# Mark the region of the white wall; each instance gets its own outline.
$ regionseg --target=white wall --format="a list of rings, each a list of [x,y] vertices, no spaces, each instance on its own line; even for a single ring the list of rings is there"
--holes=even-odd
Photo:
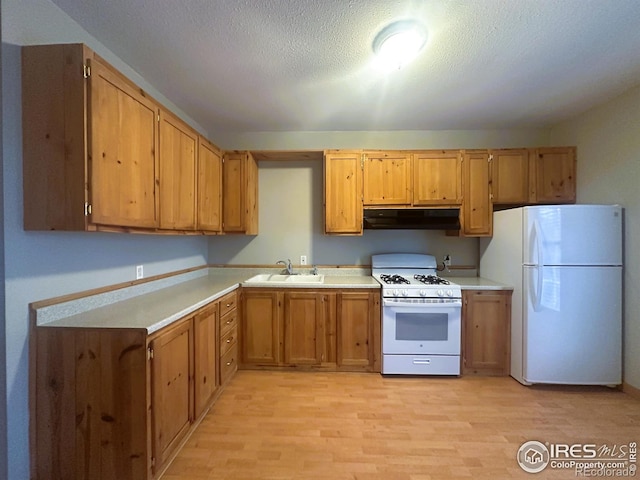
[[[577,146],[577,202],[582,203],[619,203],[625,208],[624,329],[624,381],[636,388],[640,388],[640,111],[640,85],[615,99],[575,118],[555,126],[550,133],[550,142]]]
[[[135,265],[144,264],[146,277],[206,264],[207,240],[201,237],[171,237],[127,235],[116,234],[24,232],[22,228],[22,177],[20,51],[18,45],[33,43],[57,43],[84,42],[137,82],[159,100],[170,105],[162,96],[48,0],[2,0],[2,105],[4,192],[3,212],[4,222],[5,290],[4,326],[0,338],[5,340],[0,352],[6,351],[2,364],[0,393],[6,389],[6,400],[0,408],[0,428],[7,426],[0,439],[0,446],[8,445],[0,454],[0,479],[25,480],[29,478],[28,426],[28,306],[30,302],[135,279]],[[184,119],[201,131],[200,127],[183,115]]]

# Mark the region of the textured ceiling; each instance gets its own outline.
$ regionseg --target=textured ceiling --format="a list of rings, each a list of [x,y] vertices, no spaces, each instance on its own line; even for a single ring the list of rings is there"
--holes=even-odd
[[[575,115],[640,83],[640,0],[234,0],[53,0],[57,5],[212,134],[216,132],[277,131],[412,130],[509,128],[544,126]],[[389,22],[412,17],[425,23],[430,35],[425,49],[415,63],[384,76],[373,67],[371,45],[375,34]]]

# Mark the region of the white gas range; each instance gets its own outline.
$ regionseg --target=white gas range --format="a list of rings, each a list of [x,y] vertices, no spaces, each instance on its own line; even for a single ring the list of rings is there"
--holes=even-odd
[[[461,316],[461,287],[437,276],[437,264],[434,256],[421,254],[381,254],[372,256],[372,274],[382,285],[382,374],[434,375],[460,375]]]

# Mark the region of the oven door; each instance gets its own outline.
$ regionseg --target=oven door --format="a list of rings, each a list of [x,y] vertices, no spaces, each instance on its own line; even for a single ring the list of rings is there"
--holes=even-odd
[[[449,299],[445,300],[416,298],[412,299],[384,298],[383,303],[383,331],[382,346],[383,354],[411,354],[460,355],[461,345],[461,309],[462,303],[460,299]]]

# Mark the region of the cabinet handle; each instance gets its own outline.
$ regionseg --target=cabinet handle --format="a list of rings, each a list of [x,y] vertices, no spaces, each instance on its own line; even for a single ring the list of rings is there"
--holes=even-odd
[[[233,359],[225,364],[227,365],[225,366],[228,366],[232,365],[232,364],[234,360]]]
[[[226,343],[231,343],[233,341],[233,337],[229,337],[231,338],[227,339]]]
[[[232,303],[228,303],[227,302],[226,307],[228,307],[232,306]]]
[[[230,320],[226,321],[226,323],[227,325],[233,323],[231,322],[233,321]]]

